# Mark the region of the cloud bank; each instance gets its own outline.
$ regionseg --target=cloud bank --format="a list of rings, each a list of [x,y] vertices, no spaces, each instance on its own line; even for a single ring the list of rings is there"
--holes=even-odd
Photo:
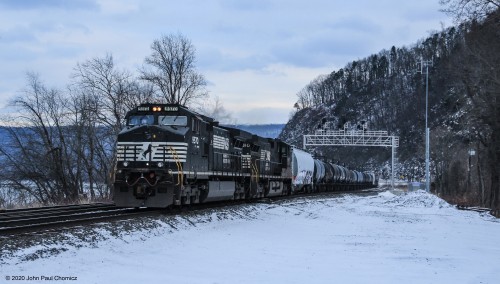
[[[438,1],[424,0],[416,2],[391,0],[375,1],[362,0],[340,1],[313,0],[309,1],[259,0],[247,1],[225,0],[208,1],[114,0],[86,0],[66,1],[62,0],[28,1],[7,0],[0,2],[0,16],[2,23],[0,30],[0,107],[5,107],[8,101],[19,94],[25,83],[25,72],[34,70],[51,86],[62,87],[69,82],[72,70],[78,62],[112,53],[118,67],[135,72],[143,63],[144,59],[150,52],[150,44],[161,35],[180,32],[191,39],[197,50],[197,67],[210,83],[209,92],[219,96],[226,108],[233,113],[239,123],[282,123],[287,121],[298,91],[317,76],[342,67],[348,62],[391,47],[411,44],[424,37],[431,31],[441,29],[441,23],[452,22],[439,9]],[[249,115],[249,110],[254,111],[260,115]]]

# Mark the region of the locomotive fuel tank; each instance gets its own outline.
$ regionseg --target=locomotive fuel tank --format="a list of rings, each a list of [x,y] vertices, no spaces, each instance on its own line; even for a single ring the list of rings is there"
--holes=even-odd
[[[236,185],[234,181],[208,181],[208,190],[203,192],[207,195],[200,198],[201,202],[209,202],[229,200],[233,199]]]

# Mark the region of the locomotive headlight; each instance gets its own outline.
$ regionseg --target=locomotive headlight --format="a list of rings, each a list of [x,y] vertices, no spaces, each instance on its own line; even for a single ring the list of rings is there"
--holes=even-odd
[[[128,161],[124,161],[123,164],[124,167],[128,167],[129,163]]]
[[[162,162],[158,162],[157,166],[158,164],[158,167],[162,168],[164,165],[164,163]]]

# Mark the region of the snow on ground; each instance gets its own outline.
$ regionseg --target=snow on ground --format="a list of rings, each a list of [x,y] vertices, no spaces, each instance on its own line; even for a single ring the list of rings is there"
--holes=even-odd
[[[12,249],[12,242],[0,249],[1,254],[0,283],[8,276],[40,277],[61,276],[77,277],[76,281],[56,281],[63,283],[296,283],[500,283],[500,221],[488,215],[458,210],[439,198],[421,191],[398,195],[386,192],[371,196],[337,195],[314,197],[303,197],[266,204],[261,203],[240,205],[197,213],[187,213],[180,216],[162,216],[73,231],[54,237],[35,241],[21,249]],[[29,283],[47,283],[52,281],[34,280]]]

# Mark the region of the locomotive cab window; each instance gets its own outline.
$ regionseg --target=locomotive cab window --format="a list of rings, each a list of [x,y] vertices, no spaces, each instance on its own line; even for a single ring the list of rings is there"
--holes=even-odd
[[[159,123],[160,125],[173,126],[187,126],[187,117],[185,116],[159,116]]]
[[[154,123],[154,116],[152,115],[137,115],[135,116],[130,116],[128,120],[128,126],[145,125],[153,125]]]
[[[200,121],[195,118],[192,118],[192,131],[198,133],[200,132]]]

